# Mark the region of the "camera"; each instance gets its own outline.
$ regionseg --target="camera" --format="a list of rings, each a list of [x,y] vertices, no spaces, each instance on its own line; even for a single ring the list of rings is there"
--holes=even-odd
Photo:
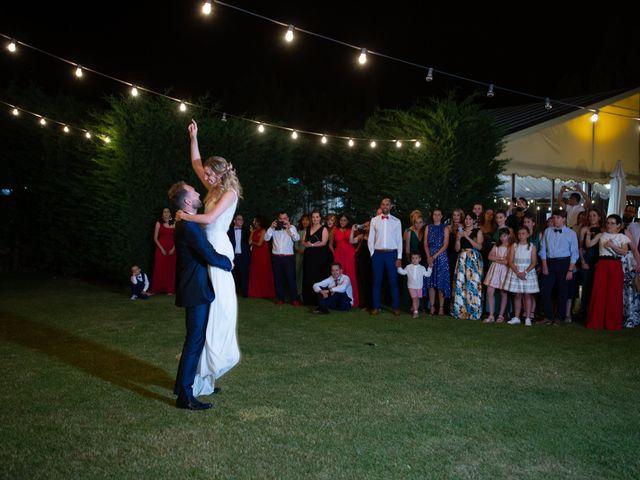
[[[276,226],[275,230],[283,230],[284,228],[284,221],[279,220],[277,221],[276,222]]]
[[[366,224],[356,224],[355,226],[357,231],[361,232],[365,232],[367,228]]]

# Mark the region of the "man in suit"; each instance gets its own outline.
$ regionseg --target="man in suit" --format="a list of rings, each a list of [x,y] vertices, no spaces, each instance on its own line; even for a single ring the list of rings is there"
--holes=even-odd
[[[208,274],[207,265],[229,271],[233,268],[231,262],[226,256],[217,253],[208,241],[199,225],[195,223],[182,221],[176,224],[175,237],[175,244],[177,256],[176,275],[176,306],[186,307],[186,335],[178,370],[174,391],[177,396],[176,407],[191,410],[204,410],[212,407],[212,403],[200,403],[193,395],[193,384],[199,360],[204,347],[209,308],[215,296]],[[169,197],[177,208],[182,210],[185,215],[195,214],[202,205],[199,193],[191,186],[182,181],[173,184],[168,193]]]
[[[242,214],[236,214],[232,225],[227,232],[235,253],[233,275],[236,287],[236,291],[244,297],[248,297],[249,272],[250,262],[250,246],[249,242],[250,234],[249,228],[244,225],[244,219]]]

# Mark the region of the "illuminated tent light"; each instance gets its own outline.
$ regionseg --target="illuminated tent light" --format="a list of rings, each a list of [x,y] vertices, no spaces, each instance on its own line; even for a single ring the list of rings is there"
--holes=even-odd
[[[377,145],[376,140],[375,142],[374,140],[370,142],[370,147],[372,148],[376,148]]]
[[[289,24],[288,29],[285,35],[285,40],[290,43],[291,42],[293,41],[294,37],[294,26]]]
[[[322,135],[321,139],[321,143],[324,144],[326,144],[328,141],[327,137],[324,135]]]
[[[366,48],[362,48],[361,51],[361,53],[358,59],[358,62],[362,65],[364,65],[367,61],[367,50]]]
[[[13,108],[12,113],[14,116],[18,116],[20,112],[19,111],[17,108]]]
[[[258,132],[260,133],[264,133],[265,129],[264,125],[261,123],[260,123],[257,128]]]
[[[353,139],[349,139],[348,141],[348,145],[349,147],[353,147],[355,144],[354,140]]]
[[[82,78],[83,76],[83,71],[81,66],[79,65],[77,65],[77,67],[75,71],[75,76],[78,78]]]
[[[7,45],[7,50],[12,53],[15,53],[17,49],[17,46],[15,40],[11,40]]]
[[[291,137],[294,141],[295,140],[298,138],[298,133],[294,130],[291,135]]]
[[[549,97],[546,97],[545,100],[545,107],[547,110],[551,110],[553,107],[552,105]]]
[[[415,144],[415,148],[420,148],[421,144],[421,142],[420,141],[416,141]]]
[[[604,185],[607,190],[610,190],[611,188],[611,184],[606,184]]]
[[[92,137],[90,132],[88,131],[85,132],[85,136],[87,139],[91,139],[91,137]]]
[[[212,5],[211,1],[206,1],[202,6],[201,10],[204,15],[210,15],[212,12]]]
[[[540,211],[541,207],[539,205],[537,208],[537,211]]]
[[[425,78],[425,81],[429,82],[433,81],[433,68],[429,68],[427,72],[427,74]]]
[[[131,96],[136,97],[138,97],[139,93],[139,92],[136,86],[134,84],[131,88],[130,92]]]
[[[596,123],[598,121],[599,115],[599,111],[597,110],[591,115],[590,119],[592,123]]]
[[[397,148],[401,148],[402,146],[402,142],[399,140],[398,139],[395,143]]]
[[[45,118],[41,118],[39,122],[42,126],[45,126],[46,124],[47,123]]]
[[[486,96],[490,98],[494,97],[494,84],[490,84],[487,92]]]
[[[184,112],[187,110],[187,107],[185,103],[184,102],[180,102],[179,109],[179,111]]]
[[[69,127],[65,125],[63,128],[63,132],[68,134],[70,131]]]

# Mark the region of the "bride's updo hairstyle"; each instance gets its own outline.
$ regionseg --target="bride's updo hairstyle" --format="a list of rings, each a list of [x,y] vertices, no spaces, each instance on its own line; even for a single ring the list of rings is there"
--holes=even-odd
[[[208,167],[215,174],[220,178],[219,183],[209,190],[206,200],[215,199],[216,201],[227,191],[232,190],[236,192],[239,198],[242,198],[242,188],[233,165],[224,158],[219,156],[211,156],[204,163],[204,167]]]

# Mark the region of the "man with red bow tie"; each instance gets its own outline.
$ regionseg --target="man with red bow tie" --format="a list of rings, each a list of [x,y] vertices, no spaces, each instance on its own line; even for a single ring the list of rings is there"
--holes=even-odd
[[[403,249],[402,230],[400,220],[389,213],[392,206],[390,198],[383,198],[380,207],[381,213],[371,220],[368,242],[369,251],[371,252],[373,277],[372,307],[371,314],[376,316],[380,311],[380,292],[382,284],[383,274],[386,270],[389,285],[391,290],[392,307],[394,315],[399,315],[399,295],[397,279],[397,268],[401,267],[401,261]]]

